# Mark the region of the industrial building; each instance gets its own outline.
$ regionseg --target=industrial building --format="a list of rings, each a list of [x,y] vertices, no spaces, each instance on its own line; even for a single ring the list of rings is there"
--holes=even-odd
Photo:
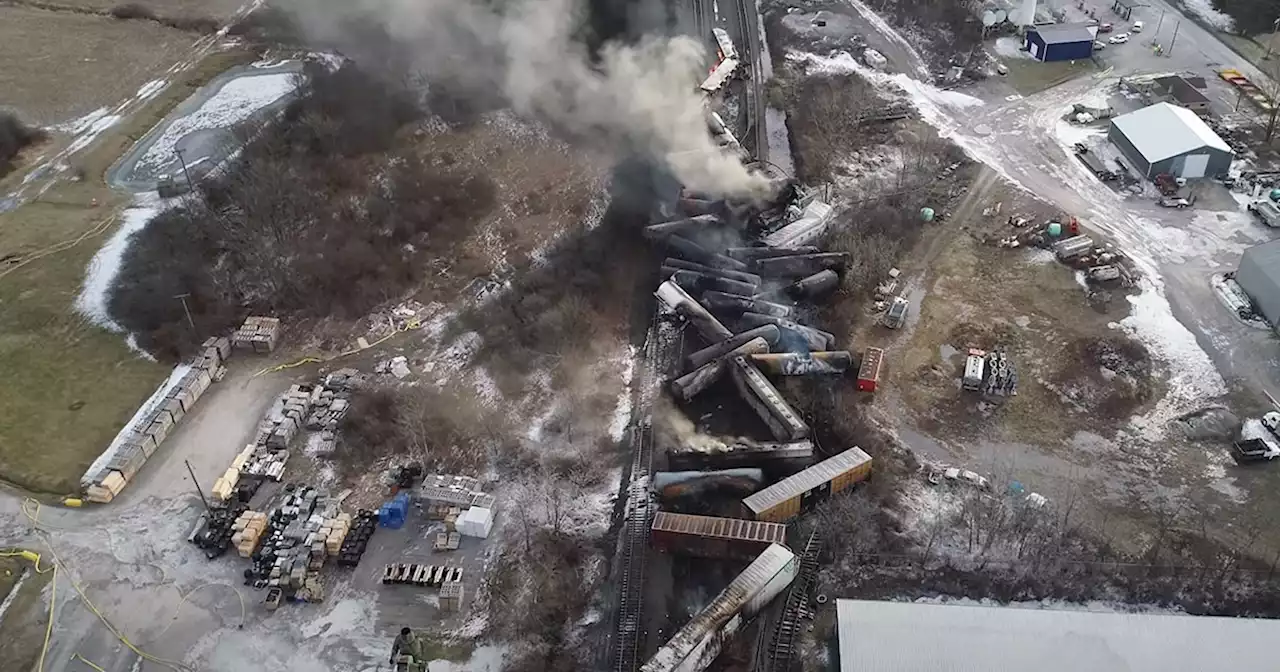
[[[1222,176],[1227,173],[1234,158],[1234,152],[1204,121],[1190,110],[1164,101],[1112,119],[1107,136],[1146,178],[1153,178],[1161,173],[1188,179]]]
[[[1049,62],[1088,59],[1092,57],[1097,28],[1081,24],[1059,24],[1028,29],[1025,36],[1025,47],[1034,58],[1043,62]]]
[[[1235,280],[1253,302],[1256,311],[1266,319],[1273,327],[1280,326],[1280,239],[1245,249],[1235,276]]]
[[[1226,670],[1248,672],[1277,669],[1273,643],[1280,634],[1280,620],[1157,614],[1074,611],[1029,608],[851,600],[837,600],[839,667],[840,672],[914,672],[919,670],[1058,671],[1120,672],[1182,670]]]

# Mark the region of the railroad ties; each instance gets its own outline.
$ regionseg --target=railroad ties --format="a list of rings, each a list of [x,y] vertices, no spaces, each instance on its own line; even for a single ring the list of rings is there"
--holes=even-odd
[[[682,356],[674,326],[662,317],[659,310],[655,310],[646,338],[641,373],[638,383],[631,432],[633,455],[627,497],[626,520],[620,545],[622,554],[618,587],[617,630],[613,642],[612,668],[620,672],[632,672],[639,666],[644,635],[643,631],[645,572],[649,541],[649,529],[653,515],[649,489],[653,443],[652,412],[654,402],[659,393],[665,371]]]
[[[818,560],[818,555],[821,549],[821,539],[816,528],[807,540],[802,557],[798,574],[788,593],[782,615],[779,619],[769,650],[768,663],[765,672],[789,672],[791,666],[797,632],[805,612],[808,608],[809,594],[816,579]]]

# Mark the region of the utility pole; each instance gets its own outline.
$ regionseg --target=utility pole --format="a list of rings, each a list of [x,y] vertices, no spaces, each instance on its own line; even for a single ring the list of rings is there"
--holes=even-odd
[[[183,294],[175,295],[174,298],[181,300],[184,311],[190,327],[193,332],[196,330],[193,319],[188,307],[186,299],[192,295],[189,293],[185,293]]]
[[[202,502],[205,507],[207,512],[211,513],[211,508],[200,487],[189,460],[184,460],[184,462]]]
[[[1155,35],[1153,35],[1153,42],[1158,37],[1160,29],[1162,25],[1163,19],[1166,11],[1162,10],[1155,31]]]
[[[1277,30],[1280,30],[1280,18],[1277,18],[1273,23],[1273,31],[1269,39],[1266,52],[1262,58],[1267,61],[1271,58]]]
[[[1169,48],[1166,50],[1166,54],[1171,54],[1177,37],[1180,26],[1181,21],[1179,20],[1175,26],[1175,30],[1170,42]]]
[[[181,149],[175,148],[175,152],[180,162],[188,187],[194,190],[194,183],[192,182],[184,156],[184,151]]]

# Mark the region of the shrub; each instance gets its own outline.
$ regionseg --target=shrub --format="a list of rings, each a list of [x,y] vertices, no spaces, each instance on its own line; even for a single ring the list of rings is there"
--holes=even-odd
[[[157,20],[156,15],[152,9],[144,5],[137,3],[124,3],[126,4],[116,5],[109,10],[109,14],[116,19],[125,20]]]
[[[46,134],[43,130],[28,126],[24,123],[12,112],[0,111],[0,176],[7,174],[13,167],[13,161],[24,148],[45,138]]]
[[[224,331],[249,312],[288,317],[358,316],[419,283],[431,251],[464,235],[472,218],[485,216],[492,207],[496,189],[488,178],[428,157],[382,155],[393,148],[395,131],[417,114],[403,92],[347,67],[333,73],[314,67],[310,83],[281,119],[253,135],[235,163],[217,177],[200,185],[200,196],[164,213],[135,237],[110,298],[110,310],[120,323],[138,336],[139,344],[160,357],[179,358],[209,334]],[[188,303],[196,329],[190,330],[180,304],[170,298],[177,293],[191,293]]]

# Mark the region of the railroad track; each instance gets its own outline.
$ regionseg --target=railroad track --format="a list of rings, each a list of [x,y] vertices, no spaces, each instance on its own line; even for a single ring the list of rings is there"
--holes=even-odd
[[[757,668],[756,672],[789,672],[795,648],[797,634],[808,607],[809,594],[816,579],[819,553],[821,549],[821,539],[816,528],[808,538],[801,558],[798,574],[788,592],[784,608],[775,628],[769,649],[766,665]]]
[[[737,7],[737,12],[741,27],[741,39],[749,68],[749,82],[746,94],[747,128],[753,135],[753,153],[757,161],[768,161],[768,148],[767,125],[765,119],[765,105],[763,89],[763,72],[760,55],[761,45],[761,38],[758,26],[757,8],[754,0],[734,0]]]
[[[637,386],[631,434],[633,453],[627,497],[626,520],[622,530],[620,574],[618,582],[617,631],[613,640],[612,667],[618,672],[632,672],[639,666],[643,641],[644,598],[649,531],[654,509],[650,500],[648,476],[651,472],[653,443],[652,410],[662,382],[662,375],[672,363],[672,357],[680,357],[678,342],[659,313],[655,311],[646,336],[641,373]]]

